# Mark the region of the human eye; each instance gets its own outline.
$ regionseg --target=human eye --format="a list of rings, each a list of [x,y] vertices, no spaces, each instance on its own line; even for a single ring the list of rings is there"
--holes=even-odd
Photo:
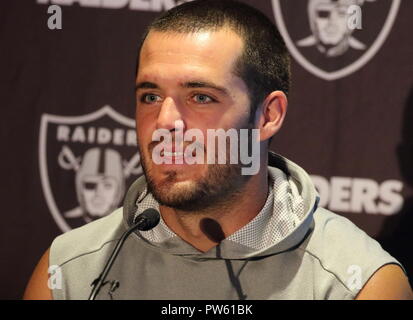
[[[204,94],[194,94],[192,97],[192,98],[196,103],[201,104],[206,104],[214,102],[218,102],[216,100],[208,95]]]
[[[140,99],[140,102],[149,104],[153,104],[160,101],[161,99],[162,98],[158,95],[150,93],[146,93],[148,94],[143,94]]]

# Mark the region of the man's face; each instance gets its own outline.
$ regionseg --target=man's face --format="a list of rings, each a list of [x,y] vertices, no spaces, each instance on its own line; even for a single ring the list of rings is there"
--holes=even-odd
[[[144,171],[150,190],[161,204],[183,210],[195,210],[229,197],[231,193],[244,185],[247,178],[241,175],[239,165],[227,164],[185,164],[155,164],[152,160],[152,150],[160,142],[152,142],[152,134],[157,129],[166,129],[174,133],[175,121],[182,121],[184,126],[183,131],[197,127],[207,138],[207,129],[249,128],[248,121],[250,110],[248,91],[244,81],[233,74],[233,67],[243,48],[243,40],[233,32],[227,29],[214,32],[208,31],[189,34],[150,32],[141,50],[137,80],[137,98],[136,118],[138,142]],[[203,148],[207,154],[206,142]]]

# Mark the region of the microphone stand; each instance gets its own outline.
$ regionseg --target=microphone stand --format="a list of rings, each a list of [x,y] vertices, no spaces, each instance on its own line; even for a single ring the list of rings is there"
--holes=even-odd
[[[111,268],[123,245],[128,236],[136,229],[144,230],[145,231],[150,229],[154,227],[159,221],[159,213],[157,213],[158,217],[155,220],[151,217],[146,217],[145,212],[138,216],[135,223],[126,231],[118,241],[104,268],[99,277],[94,280],[91,285],[93,288],[88,299],[89,300],[94,300],[98,294]],[[150,209],[146,211],[154,211],[156,210]],[[120,285],[117,282],[116,286]]]

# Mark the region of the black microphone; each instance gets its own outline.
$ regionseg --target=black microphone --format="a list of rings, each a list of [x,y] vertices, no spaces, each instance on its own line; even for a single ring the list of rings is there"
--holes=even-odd
[[[136,225],[136,228],[141,231],[147,231],[153,228],[158,224],[160,220],[160,215],[159,213],[156,209],[150,208],[148,209],[147,209],[141,214],[135,217],[132,224]]]
[[[143,231],[147,231],[155,227],[159,223],[160,219],[160,215],[158,211],[152,208],[150,208],[145,210],[142,214],[138,215],[133,221],[133,225],[126,231],[118,241],[104,268],[99,277],[94,280],[91,285],[93,288],[88,299],[89,300],[94,300],[98,294],[118,254],[126,239],[133,231],[137,229]],[[119,286],[118,282],[116,285]]]

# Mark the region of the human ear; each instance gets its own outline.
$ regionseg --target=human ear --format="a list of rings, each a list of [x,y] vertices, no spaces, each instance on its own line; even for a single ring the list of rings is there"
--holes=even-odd
[[[260,141],[264,141],[269,139],[279,131],[282,125],[287,111],[288,101],[286,95],[281,91],[273,91],[265,98],[259,109],[258,128],[260,131]]]

